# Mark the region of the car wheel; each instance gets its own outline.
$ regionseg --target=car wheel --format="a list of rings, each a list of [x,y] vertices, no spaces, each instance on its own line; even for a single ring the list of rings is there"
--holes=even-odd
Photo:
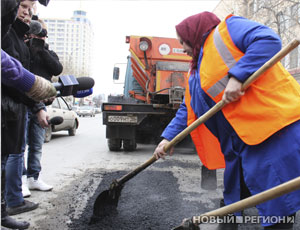
[[[77,123],[75,120],[73,127],[72,128],[68,130],[69,134],[69,136],[75,136],[77,128]]]
[[[119,151],[121,148],[121,139],[108,139],[107,142],[108,142],[108,146],[110,151]]]
[[[50,141],[52,137],[52,127],[50,126],[48,127],[47,127],[45,131],[44,142],[46,143],[50,142]]]
[[[137,145],[135,139],[124,139],[123,142],[123,147],[125,151],[134,151],[136,149]]]

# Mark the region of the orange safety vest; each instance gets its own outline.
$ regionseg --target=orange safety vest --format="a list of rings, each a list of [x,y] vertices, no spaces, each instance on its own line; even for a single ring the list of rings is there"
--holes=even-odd
[[[240,138],[248,145],[257,145],[284,127],[300,119],[300,86],[297,82],[282,65],[278,62],[258,78],[246,91],[245,95],[241,97],[238,101],[226,105],[222,110],[225,117],[234,129]],[[229,71],[244,54],[235,46],[227,29],[226,20],[233,15],[229,15],[226,19],[219,24],[210,34],[205,41],[203,49],[203,56],[200,68],[200,77],[202,89],[217,103],[222,99],[223,93],[229,79],[227,75]],[[216,137],[203,124],[190,133],[196,147],[198,155],[205,166],[210,169],[215,169],[225,167],[225,163],[223,155],[221,152],[220,145]],[[189,93],[189,86],[187,82],[185,98],[188,114],[187,126],[197,119],[197,118],[190,104],[191,97]]]
[[[224,156],[221,150],[220,144],[218,140],[209,130],[203,123],[195,129],[190,133],[192,139],[197,151],[197,153],[203,165],[204,165],[210,170],[214,169],[225,168],[225,163]],[[188,126],[196,120],[197,118],[190,104],[191,98],[189,88],[188,79],[187,84],[185,92],[185,102],[187,109],[187,124]],[[190,72],[187,77],[190,78]]]
[[[240,138],[248,145],[256,145],[262,142],[279,130],[300,119],[300,86],[297,82],[283,66],[280,61],[263,74],[246,90],[245,95],[241,97],[238,101],[226,105],[222,110],[225,117],[234,129]],[[200,71],[201,87],[216,103],[222,99],[223,93],[229,79],[227,75],[228,72],[244,54],[235,45],[232,40],[227,28],[226,21],[222,21],[210,34],[206,40],[203,49],[204,54],[201,62]],[[225,20],[232,16],[230,14]]]

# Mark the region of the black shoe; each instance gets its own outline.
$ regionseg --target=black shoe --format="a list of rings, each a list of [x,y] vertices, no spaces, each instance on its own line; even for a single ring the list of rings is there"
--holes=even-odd
[[[20,205],[13,207],[8,207],[7,210],[8,215],[14,215],[26,212],[31,211],[37,208],[39,204],[38,203],[34,203],[26,200],[24,200],[24,202]]]
[[[1,226],[11,229],[28,229],[28,228],[30,225],[31,224],[25,221],[17,221],[9,216],[6,216],[1,218]]]

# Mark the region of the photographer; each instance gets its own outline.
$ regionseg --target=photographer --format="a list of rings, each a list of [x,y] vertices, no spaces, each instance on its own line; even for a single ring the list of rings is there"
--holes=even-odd
[[[38,75],[43,77],[48,80],[51,81],[52,76],[57,76],[62,72],[63,68],[62,64],[61,64],[57,55],[54,51],[50,50],[48,45],[45,41],[45,40],[47,36],[47,31],[46,26],[42,20],[38,18],[38,22],[42,25],[42,30],[40,33],[36,34],[30,34],[31,39],[29,40],[28,44],[30,51],[31,58],[30,67],[31,72]]]
[[[42,146],[44,142],[45,130],[40,124],[38,117],[31,109],[28,110],[27,131],[28,156],[27,161],[27,171],[25,165],[25,159],[24,162],[24,167],[22,181],[22,192],[24,197],[27,197],[31,195],[30,190],[31,189],[42,191],[48,191],[52,190],[52,186],[47,184],[41,180],[40,176],[41,166]],[[62,72],[63,68],[56,53],[48,49],[48,44],[44,42],[47,36],[47,32],[46,27],[43,21],[39,19],[39,20],[34,23],[40,23],[42,28],[41,32],[37,33],[33,33],[28,35],[29,39],[27,43],[28,47],[29,47],[31,60],[30,61],[30,69],[33,73],[43,77],[51,82],[52,75],[57,76]],[[38,112],[44,116],[49,117],[45,109]]]

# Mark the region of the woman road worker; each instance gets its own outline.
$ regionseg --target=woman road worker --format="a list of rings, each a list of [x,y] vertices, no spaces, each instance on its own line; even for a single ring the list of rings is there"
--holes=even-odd
[[[244,93],[241,89],[242,83],[253,73],[281,49],[281,42],[279,37],[268,27],[241,17],[230,15],[222,22],[214,14],[206,12],[188,17],[176,26],[177,35],[186,53],[192,57],[190,72],[184,100],[174,119],[170,123],[162,134],[163,139],[153,154],[158,158],[163,157],[167,154],[162,148],[181,131],[221,100],[228,103],[223,109],[191,133],[192,138],[202,163],[209,169],[216,169],[225,167],[224,176],[224,199],[226,205],[230,204],[245,198],[243,188],[246,187],[250,194],[254,195],[294,178],[300,176],[300,86],[296,81],[280,63],[276,64],[258,78]],[[300,208],[300,190],[299,190],[256,206],[261,217],[278,216],[270,219],[275,220],[287,216],[294,215]],[[290,228],[293,226],[282,222],[271,222],[266,218],[262,218],[261,224],[267,229]]]

